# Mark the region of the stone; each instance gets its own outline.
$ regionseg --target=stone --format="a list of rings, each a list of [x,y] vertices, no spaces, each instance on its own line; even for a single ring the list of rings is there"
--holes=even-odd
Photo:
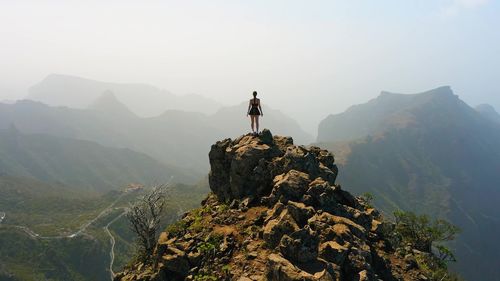
[[[253,198],[261,198],[268,195],[273,189],[273,181],[276,176],[286,174],[292,170],[301,172],[311,178],[321,177],[333,185],[337,174],[334,158],[329,152],[316,147],[309,149],[303,146],[293,145],[293,138],[273,136],[269,130],[265,129],[258,136],[247,134],[234,140],[228,139],[216,142],[211,148],[209,155],[211,169],[209,175],[209,184],[212,191],[222,202],[230,202],[234,199]],[[290,198],[297,202],[303,194],[301,196]],[[282,194],[277,194],[274,199],[278,200]],[[286,194],[283,194],[286,200]]]
[[[187,276],[188,273],[190,269],[190,265],[188,260],[186,256],[184,255],[182,256],[174,254],[167,254],[162,257],[163,266],[167,271],[178,274],[180,276]]]
[[[308,220],[308,223],[313,225],[317,228],[325,229],[335,225],[336,224],[343,224],[347,226],[352,234],[356,236],[362,238],[366,238],[365,234],[366,230],[361,226],[347,218],[333,215],[325,212],[319,214],[321,215],[316,214]]]
[[[116,281],[193,280],[205,276],[219,280],[261,281],[268,280],[284,281],[397,280],[417,280],[422,271],[413,261],[416,256],[432,255],[431,253],[417,252],[410,246],[395,251],[390,239],[383,236],[394,224],[384,222],[380,213],[359,198],[353,196],[335,183],[338,171],[333,154],[316,146],[307,147],[293,144],[291,137],[273,136],[268,129],[257,135],[247,134],[234,140],[226,139],[213,144],[209,153],[210,166],[209,182],[212,192],[202,202],[202,216],[197,209],[182,216],[183,223],[187,226],[182,233],[161,233],[155,250],[154,264],[135,264],[115,277]]]
[[[191,252],[187,255],[189,263],[192,265],[198,265],[201,259],[201,253],[199,252]]]
[[[328,271],[325,264],[320,264],[320,269],[312,274],[308,272],[302,270],[294,265],[288,260],[282,256],[275,254],[271,254],[268,258],[266,273],[266,280],[275,281],[331,281],[335,280],[331,272]]]
[[[291,170],[286,173],[276,176],[273,181],[273,187],[271,195],[269,197],[268,203],[275,204],[278,200],[284,203],[290,200],[295,201],[299,201],[307,189],[309,182],[310,182],[308,174],[295,170]]]
[[[318,249],[319,239],[317,235],[311,230],[306,226],[305,228],[301,229],[290,234],[286,234],[281,238],[279,246],[279,250],[284,257],[293,262],[302,263],[307,263],[316,260],[318,253]]]
[[[319,247],[319,256],[327,261],[334,263],[338,265],[343,265],[344,262],[347,256],[348,250],[348,248],[342,245],[341,245],[335,241],[329,241],[322,243]]]
[[[374,280],[369,278],[369,274],[367,270],[363,270],[358,273],[359,277],[358,281],[365,281]]]
[[[271,130],[265,129],[260,132],[259,136],[261,140],[264,144],[272,145],[274,140],[273,141],[273,137],[270,131]]]
[[[315,213],[315,211],[313,207],[307,206],[303,203],[299,202],[289,201],[286,206],[288,210],[288,211],[300,227],[302,227],[307,224],[308,219],[312,217]]]
[[[257,252],[251,252],[247,254],[247,258],[250,259],[254,259],[258,257],[258,256]]]
[[[263,239],[265,240],[269,247],[276,247],[280,242],[283,235],[287,233],[291,233],[299,230],[299,227],[291,216],[288,212],[288,210],[284,210],[277,218],[269,220],[264,227],[263,232]]]
[[[248,198],[244,198],[240,203],[238,208],[243,211],[249,210],[248,209],[248,208],[250,205],[251,201],[252,201],[250,197],[246,197]]]
[[[354,280],[354,276],[359,276],[359,272],[367,270],[366,275],[370,278],[367,280],[374,280],[373,275],[374,275],[373,270],[371,266],[372,260],[371,252],[369,246],[365,244],[361,244],[356,247],[351,247],[347,256],[346,264],[345,266],[347,274],[351,276]]]
[[[277,202],[273,207],[273,208],[268,210],[266,214],[267,214],[266,219],[265,217],[265,222],[269,221],[270,219],[274,219],[278,217],[282,212],[285,208],[285,206],[283,203],[279,202]]]

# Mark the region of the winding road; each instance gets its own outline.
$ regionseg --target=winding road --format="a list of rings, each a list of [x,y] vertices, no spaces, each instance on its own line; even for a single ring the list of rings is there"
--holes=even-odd
[[[80,226],[77,231],[71,234],[67,235],[43,236],[35,232],[31,229],[25,226],[17,225],[4,225],[22,230],[24,232],[32,238],[35,239],[62,239],[67,238],[72,239],[82,234],[87,228],[98,220],[102,217],[108,214],[114,210],[121,209],[124,211],[118,215],[106,224],[103,228],[110,238],[111,247],[109,252],[110,258],[110,262],[109,267],[110,277],[111,281],[113,280],[115,274],[113,270],[113,266],[115,257],[114,250],[116,241],[113,235],[109,229],[110,226],[128,212],[128,208],[124,207],[120,207],[114,208],[114,205],[128,192],[123,192],[109,206],[101,211],[96,217]],[[183,208],[176,201],[172,201],[176,203],[179,209],[177,213],[178,216],[181,216],[184,212]],[[6,212],[0,212],[0,225],[6,216]],[[169,185],[173,177],[172,176],[166,185]]]
[[[113,280],[115,275],[114,271],[113,270],[113,266],[115,257],[114,252],[115,243],[115,239],[109,229],[110,225],[111,225],[120,218],[125,215],[128,211],[129,210],[125,208],[121,208],[125,210],[119,215],[109,222],[104,228],[105,232],[109,235],[111,244],[110,255],[110,262],[109,269],[111,280]]]
[[[97,220],[113,211],[114,206],[126,193],[122,193],[121,195],[106,208],[99,213],[96,217],[80,226],[77,231],[71,234],[67,235],[43,236],[35,232],[29,228],[25,226],[17,225],[8,225],[8,226],[19,229],[34,239],[72,239],[80,235],[91,225],[97,221]],[[104,231],[109,235],[111,244],[111,248],[109,253],[110,257],[110,263],[109,268],[111,280],[113,280],[115,274],[113,273],[114,255],[115,239],[109,229],[111,225],[127,213],[128,209],[124,207],[120,207],[118,208],[114,208],[114,210],[122,208],[123,212],[116,216],[103,227]],[[0,224],[6,216],[6,212],[0,212]]]
[[[106,208],[101,211],[96,217],[80,226],[74,233],[67,235],[44,236],[37,233],[31,229],[25,226],[17,225],[8,225],[21,230],[27,234],[32,238],[37,239],[60,239],[67,238],[71,239],[76,237],[81,234],[91,225],[97,221],[97,220],[111,212],[114,205],[127,193],[123,193]],[[0,223],[2,222],[6,215],[4,212],[0,212]]]

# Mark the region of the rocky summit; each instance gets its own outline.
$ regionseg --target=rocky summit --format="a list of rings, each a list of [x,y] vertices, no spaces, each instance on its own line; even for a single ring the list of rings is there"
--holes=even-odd
[[[271,131],[265,130],[258,135],[247,134],[234,140],[226,139],[212,145],[209,155],[211,170],[209,176],[211,192],[199,208],[186,213],[179,221],[169,226],[160,236],[155,250],[154,261],[150,264],[136,263],[114,277],[116,281],[143,280],[237,280],[242,281],[263,280],[426,280],[410,257],[397,255],[384,233],[392,224],[384,222],[378,211],[368,206],[364,200],[353,196],[335,183],[338,171],[332,154],[317,147],[295,146],[291,137],[272,136]]]

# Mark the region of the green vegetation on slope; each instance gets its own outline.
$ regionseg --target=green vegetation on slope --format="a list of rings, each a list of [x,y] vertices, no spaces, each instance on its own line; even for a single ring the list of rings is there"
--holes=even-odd
[[[165,182],[172,176],[177,180],[182,180],[183,176],[177,169],[166,166],[146,155],[129,150],[104,147],[92,142],[45,135],[27,135],[19,133],[14,127],[9,130],[0,131],[0,175],[5,175],[21,177],[28,177],[51,183],[60,183],[72,187],[77,187],[104,191],[114,189],[120,189],[131,183],[137,183],[148,184],[154,181]]]
[[[0,225],[0,280],[86,280],[90,281],[109,280],[110,274],[108,270],[110,261],[110,238],[103,228],[111,221],[121,214],[127,206],[144,191],[140,190],[127,192],[112,191],[102,195],[73,189],[60,185],[51,185],[31,179],[10,177],[0,177],[0,212],[6,212],[6,218]],[[178,218],[180,212],[179,207],[187,209],[197,206],[207,191],[204,186],[173,185],[170,189],[168,207],[166,212],[165,225]],[[122,269],[134,254],[134,237],[125,218],[121,217],[110,226],[110,231],[116,242],[114,250],[115,258],[113,266],[114,272]],[[82,229],[78,235],[71,235]]]
[[[363,137],[346,145],[339,146],[334,143],[323,143],[322,146],[331,148],[334,153],[340,147],[344,150],[338,152],[343,156],[338,181],[358,194],[369,192],[375,196],[374,205],[388,213],[398,209],[409,210],[430,215],[435,218],[446,218],[461,228],[463,233],[449,246],[456,250],[457,263],[451,266],[467,279],[500,280],[500,273],[495,265],[500,263],[500,245],[493,242],[500,233],[500,220],[496,216],[500,195],[498,184],[500,180],[500,126],[486,119],[453,95],[436,94],[436,96],[428,95],[424,103],[410,103],[408,107],[397,107],[397,114],[390,115],[391,120],[412,120],[404,126],[392,126],[389,121],[381,131],[374,130],[371,135]],[[361,107],[377,106],[377,102],[371,102]],[[399,95],[391,94],[390,99],[397,99]],[[335,134],[335,128],[331,128],[330,134]],[[357,126],[347,122],[344,126]],[[403,94],[401,99],[408,99]]]

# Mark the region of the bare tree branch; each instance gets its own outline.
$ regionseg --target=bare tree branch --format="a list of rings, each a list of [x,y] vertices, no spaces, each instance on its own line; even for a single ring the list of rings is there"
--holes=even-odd
[[[162,215],[167,197],[167,185],[159,185],[153,187],[148,193],[143,196],[136,202],[130,206],[130,209],[126,215],[129,221],[131,228],[137,236],[138,245],[140,250],[140,258],[145,262],[150,262],[156,244],[157,234],[161,223]]]

